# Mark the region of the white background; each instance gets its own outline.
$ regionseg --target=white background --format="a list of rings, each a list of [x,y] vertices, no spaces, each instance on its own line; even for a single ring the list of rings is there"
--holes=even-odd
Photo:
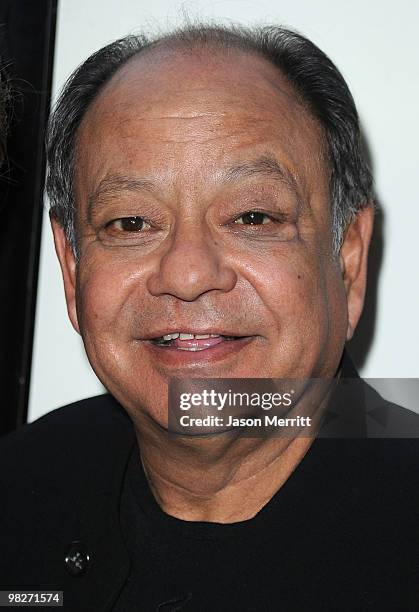
[[[356,340],[351,348],[362,376],[378,378],[419,378],[419,337],[417,320],[419,303],[418,246],[419,210],[418,201],[419,131],[417,117],[419,106],[418,58],[419,54],[419,3],[414,0],[385,1],[375,0],[336,1],[332,0],[259,0],[255,1],[233,0],[181,3],[168,0],[154,0],[151,4],[142,0],[61,0],[58,14],[53,94],[54,99],[73,69],[94,51],[111,41],[128,33],[162,31],[183,21],[185,13],[191,18],[238,21],[244,24],[273,23],[289,26],[308,36],[333,59],[344,75],[357,103],[372,162],[378,198],[384,214],[379,220],[371,261],[372,278],[367,298],[367,308]],[[54,251],[48,217],[45,213],[44,220],[29,412],[29,421],[61,405],[104,391],[85,358],[81,341],[68,322],[60,274]],[[404,403],[396,390],[387,391],[387,396],[400,403]],[[367,348],[367,358],[361,358]],[[378,281],[373,281],[378,270]]]

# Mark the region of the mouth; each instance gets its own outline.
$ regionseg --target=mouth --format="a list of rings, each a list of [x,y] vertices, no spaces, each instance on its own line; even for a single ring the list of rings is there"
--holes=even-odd
[[[194,352],[207,350],[212,348],[223,342],[233,342],[247,337],[245,336],[238,336],[209,333],[172,332],[174,333],[168,333],[161,336],[149,339],[154,346],[157,346],[163,348],[173,348],[178,350]]]
[[[212,372],[219,377],[219,364],[233,363],[237,359],[244,349],[257,340],[257,335],[236,335],[235,330],[227,329],[179,329],[168,329],[158,330],[142,338],[144,346],[149,353],[150,357],[158,368],[167,368],[177,375],[186,368],[189,372],[198,367],[201,372],[204,367],[206,373]]]

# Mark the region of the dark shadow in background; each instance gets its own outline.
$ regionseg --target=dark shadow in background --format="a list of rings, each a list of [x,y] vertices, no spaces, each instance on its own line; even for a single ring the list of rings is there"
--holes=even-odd
[[[43,188],[45,169],[44,134],[50,103],[57,0],[0,0],[0,60],[10,79],[13,111],[7,145],[7,161],[2,168],[0,183],[0,264],[1,286],[0,313],[0,372],[1,390],[0,433],[4,433],[26,423],[30,376],[43,206]]]
[[[364,309],[353,338],[347,345],[348,350],[358,370],[363,367],[374,338],[376,322],[379,278],[384,252],[384,236],[385,218],[383,209],[376,197],[375,199],[377,209],[375,217],[374,228],[369,254],[368,263],[368,278]],[[374,169],[372,157],[364,130],[362,130],[362,140],[364,153],[374,176]]]

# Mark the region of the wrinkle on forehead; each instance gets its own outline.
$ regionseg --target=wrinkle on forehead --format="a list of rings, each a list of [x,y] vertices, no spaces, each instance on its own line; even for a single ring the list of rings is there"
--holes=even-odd
[[[246,147],[269,147],[274,139],[278,143],[281,160],[289,164],[292,173],[303,177],[308,173],[315,175],[324,169],[324,140],[322,128],[301,104],[291,87],[274,66],[262,58],[238,51],[234,57],[222,55],[190,57],[175,52],[162,57],[155,53],[134,58],[118,71],[101,92],[86,114],[79,129],[76,151],[83,159],[79,165],[86,179],[100,180],[106,172],[116,164],[128,166],[154,164],[154,169],[164,171],[171,169],[178,174],[198,172],[203,176],[227,154],[247,155]]]
[[[286,139],[286,132],[290,132],[290,137],[301,139],[307,134],[313,140],[313,131],[318,141],[317,146],[322,147],[322,134],[316,123],[298,106],[286,104],[271,87],[255,96],[255,88],[246,85],[234,87],[234,93],[222,87],[205,90],[200,89],[199,96],[193,88],[174,95],[169,86],[163,94],[154,95],[150,91],[143,94],[131,92],[122,87],[106,96],[86,116],[80,130],[89,132],[88,141],[104,137],[109,128],[121,138],[135,138],[137,133],[140,139],[142,131],[147,131],[147,138],[169,141],[173,139],[180,143],[192,141],[211,140],[215,138],[228,138],[248,133],[250,139],[262,137],[277,131],[281,132],[281,138]],[[286,130],[281,129],[286,123]]]

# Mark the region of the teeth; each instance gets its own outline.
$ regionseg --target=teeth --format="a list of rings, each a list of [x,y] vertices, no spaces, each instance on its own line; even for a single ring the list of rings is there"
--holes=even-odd
[[[163,341],[168,341],[173,340],[178,338],[181,340],[204,339],[219,337],[219,334],[202,334],[180,333],[176,333],[178,332],[165,335],[161,337]]]
[[[179,347],[179,350],[190,351],[195,352],[201,350],[203,350],[196,347],[191,347],[187,348],[183,347]]]
[[[171,334],[165,335],[163,336],[163,340],[167,341],[170,340],[175,339],[179,337],[179,333],[173,333]]]

